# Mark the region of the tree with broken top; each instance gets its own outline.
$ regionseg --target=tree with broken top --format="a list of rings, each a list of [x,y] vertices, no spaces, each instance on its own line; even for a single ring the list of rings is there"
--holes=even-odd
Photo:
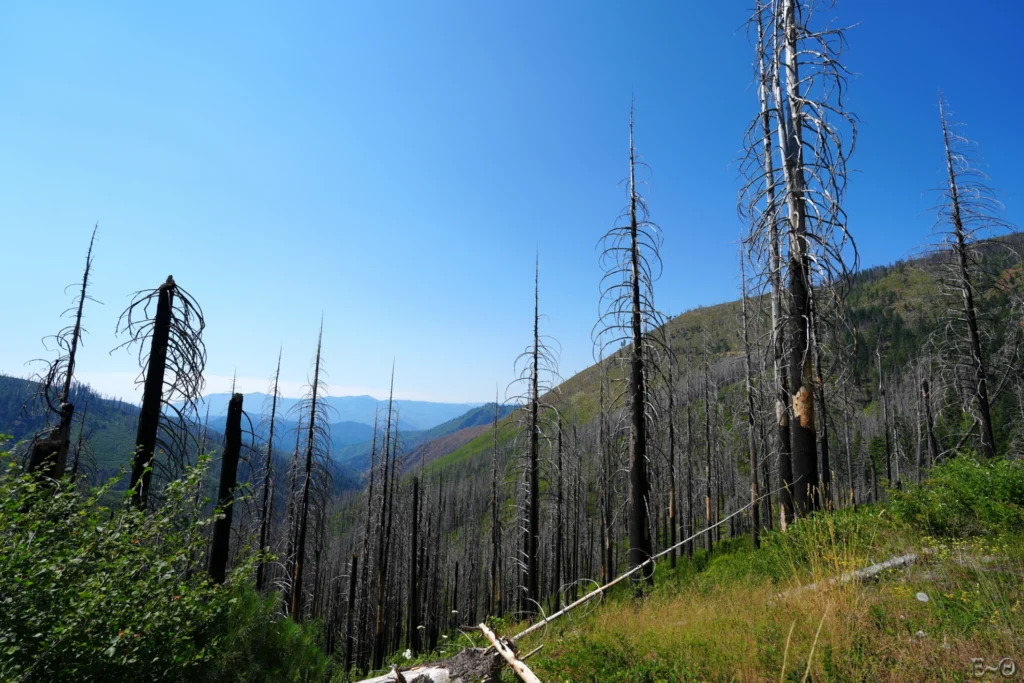
[[[195,299],[169,276],[157,289],[138,291],[118,320],[116,332],[129,338],[115,349],[136,347],[141,370],[137,383],[144,386],[130,483],[133,503],[145,507],[150,494],[152,473],[157,467],[168,481],[177,478],[189,464],[198,431],[193,425],[204,384],[203,373],[206,361],[206,351],[202,336],[205,326],[202,311]],[[156,459],[158,447],[165,457]]]
[[[71,308],[64,312],[64,316],[73,312],[75,321],[53,336],[52,340],[58,352],[57,359],[45,363],[45,368],[39,378],[40,389],[38,395],[43,401],[47,410],[47,416],[57,416],[57,426],[46,430],[46,434],[38,435],[33,441],[28,470],[54,479],[64,475],[70,444],[71,431],[75,408],[70,399],[78,349],[84,330],[82,324],[85,300],[93,300],[88,294],[97,226],[92,230],[82,278]]]

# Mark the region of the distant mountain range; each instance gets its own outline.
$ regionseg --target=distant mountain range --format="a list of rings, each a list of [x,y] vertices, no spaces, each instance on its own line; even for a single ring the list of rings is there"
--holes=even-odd
[[[409,430],[399,423],[399,442],[400,453],[405,459],[408,466],[441,457],[462,445],[463,440],[448,438],[457,433],[464,436],[472,432],[474,437],[480,429],[489,425],[494,421],[495,403],[487,403],[472,409],[450,420],[427,430]],[[344,446],[332,452],[332,457],[341,464],[355,471],[364,471],[369,468],[372,439],[372,435],[365,441]],[[498,407],[499,420],[511,413],[517,406],[504,404]],[[436,440],[444,444],[435,444],[435,449],[424,451],[421,447]],[[337,443],[333,430],[332,424],[332,442]]]
[[[400,453],[409,464],[427,462],[446,454],[485,429],[494,419],[495,404],[454,404],[398,400]],[[130,463],[139,410],[137,405],[101,397],[82,385],[75,385],[72,398],[79,411],[88,403],[87,431],[91,464],[97,481],[105,480]],[[341,420],[330,423],[331,457],[335,464],[335,481],[339,488],[353,488],[369,465],[375,411],[387,404],[367,396],[354,397],[327,397],[326,402],[341,413],[360,415],[365,421]],[[44,426],[45,415],[40,406],[28,401],[37,389],[36,382],[0,375],[0,433],[13,437],[8,447],[30,438]],[[275,430],[274,451],[282,461],[289,459],[294,448],[297,422],[287,411],[298,403],[298,399],[279,399]],[[223,438],[229,393],[206,396],[210,409],[207,444],[214,453],[218,451]],[[250,421],[243,423],[243,429],[255,433],[259,443],[268,437],[269,421],[262,416],[266,394],[246,394],[244,405]],[[498,410],[499,419],[505,417],[515,407],[502,405]],[[79,428],[77,421],[71,439],[76,440]],[[205,403],[199,417],[205,420]],[[438,423],[438,416],[452,415]],[[421,424],[430,424],[429,428],[414,428]]]
[[[400,426],[404,430],[428,430],[482,405],[478,403],[447,403],[398,399],[394,401]],[[322,400],[332,410],[328,422],[340,424],[356,423],[372,427],[376,414],[387,405],[387,400],[379,400],[367,395],[359,396],[327,396]],[[200,419],[204,418],[208,406],[212,424],[213,418],[226,416],[230,393],[217,393],[205,396],[200,406]],[[245,394],[243,404],[245,410],[255,422],[257,417],[270,412],[269,394],[255,392]],[[278,398],[278,412],[284,419],[295,419],[289,413],[301,400],[294,398]],[[354,428],[342,427],[346,431],[355,434]],[[364,438],[370,439],[369,429]]]

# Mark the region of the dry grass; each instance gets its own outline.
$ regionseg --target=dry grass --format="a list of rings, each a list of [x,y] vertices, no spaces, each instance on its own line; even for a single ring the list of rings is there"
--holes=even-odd
[[[639,603],[620,593],[585,618],[555,626],[545,635],[519,644],[525,652],[544,642],[546,647],[529,663],[544,681],[935,681],[970,680],[972,658],[983,657],[990,665],[1017,654],[1018,666],[1024,666],[1024,620],[1021,611],[1024,552],[1018,543],[957,542],[946,546],[878,518],[878,510],[818,518],[783,537],[770,537],[763,551],[724,548],[701,572],[685,566],[672,573],[660,567],[656,589]],[[911,550],[923,551],[920,561],[909,568],[887,571],[873,582],[832,585],[818,591],[800,588]],[[927,603],[918,599],[918,592],[928,595]]]

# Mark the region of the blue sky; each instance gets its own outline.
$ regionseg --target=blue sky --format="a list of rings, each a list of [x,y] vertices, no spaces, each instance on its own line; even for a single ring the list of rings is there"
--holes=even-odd
[[[742,28],[749,2],[439,2],[210,3],[5,3],[0,11],[0,325],[0,372],[23,375],[68,302],[64,287],[78,278],[91,226],[99,221],[93,294],[105,305],[87,308],[89,335],[79,363],[80,376],[108,393],[131,398],[136,367],[130,354],[113,354],[115,319],[133,291],[158,285],[170,273],[199,300],[206,312],[209,388],[222,391],[235,371],[247,391],[264,389],[281,344],[286,393],[295,394],[307,375],[321,313],[333,394],[384,393],[393,357],[399,396],[432,400],[487,401],[511,379],[513,359],[529,341],[534,253],[540,251],[543,328],[563,345],[562,374],[568,376],[592,363],[590,332],[597,313],[597,241],[624,205],[629,99],[636,94],[638,147],[651,166],[649,207],[665,232],[664,275],[655,288],[658,306],[671,314],[736,297],[736,160],[745,126],[756,109],[749,44]],[[981,150],[1012,222],[1024,223],[1020,77],[1024,65],[1018,32],[1024,10],[1011,1],[964,4],[945,0],[892,2],[840,0],[834,13],[841,24],[860,24],[849,33],[850,107],[862,119],[846,208],[866,266],[907,257],[927,239],[942,168],[936,97],[940,87]]]

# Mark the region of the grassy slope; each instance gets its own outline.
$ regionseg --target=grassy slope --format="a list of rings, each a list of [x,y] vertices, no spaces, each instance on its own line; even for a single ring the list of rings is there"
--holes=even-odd
[[[1016,657],[1018,672],[1024,640],[1024,460],[979,464],[966,454],[935,470],[931,480],[904,493],[892,493],[892,501],[815,516],[796,522],[786,533],[768,532],[755,552],[747,536],[721,541],[710,557],[701,549],[672,569],[666,557],[657,567],[654,586],[638,601],[627,583],[516,643],[521,653],[544,647],[527,662],[542,681],[602,682],[683,681],[971,681],[972,658],[982,658],[990,667],[1007,657]],[[829,585],[828,579],[910,552],[918,553],[919,560],[910,566],[886,571],[868,581]],[[424,661],[452,655],[468,643],[462,636],[419,658]],[[527,625],[504,619],[490,619],[495,632],[509,638]],[[477,645],[485,645],[479,636],[469,635]],[[517,680],[506,670],[502,681]]]
[[[545,647],[530,664],[543,680],[600,681],[736,680],[895,681],[968,680],[972,658],[981,657],[991,666],[1024,650],[1024,461],[979,465],[967,454],[940,468],[926,485],[894,496],[892,502],[815,516],[795,523],[787,533],[767,533],[760,551],[754,551],[746,537],[722,542],[709,560],[702,550],[672,571],[664,560],[657,569],[654,590],[640,603],[633,600],[627,587],[587,614],[553,626],[547,634],[518,643],[525,652],[545,641]],[[907,552],[919,553],[919,560],[908,568],[888,570],[872,581],[812,588],[808,586]]]
[[[472,409],[461,415],[428,430],[400,431],[401,447],[406,454],[408,463],[419,462],[419,456],[415,454],[420,447],[436,440],[444,439],[447,444],[454,443],[445,438],[468,428],[491,425],[494,413],[494,402]],[[368,469],[372,441],[366,441],[361,443],[349,445],[337,450],[333,457],[339,462],[356,471],[364,472]],[[500,406],[498,418],[506,416],[512,411],[512,406]],[[445,454],[454,449],[440,446],[433,450],[435,457],[438,450],[444,450]],[[461,440],[455,447],[461,446],[467,440]]]

